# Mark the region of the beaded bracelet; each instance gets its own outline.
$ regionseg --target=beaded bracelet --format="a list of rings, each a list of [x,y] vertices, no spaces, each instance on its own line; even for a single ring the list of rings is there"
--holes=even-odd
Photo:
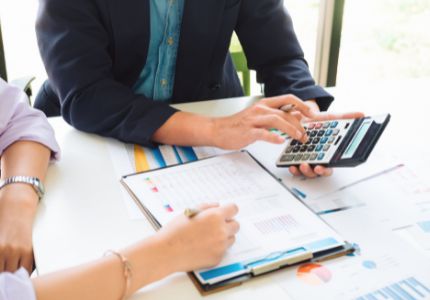
[[[120,259],[123,266],[124,276],[125,280],[125,284],[122,295],[120,299],[125,300],[127,296],[130,289],[133,272],[132,271],[132,267],[130,263],[126,257],[124,257],[121,253],[111,250],[109,250],[103,255],[106,256],[110,254],[115,256],[119,258]]]

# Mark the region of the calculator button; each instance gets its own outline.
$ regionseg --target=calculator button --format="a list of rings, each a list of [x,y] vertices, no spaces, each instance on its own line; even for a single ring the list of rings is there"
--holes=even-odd
[[[315,129],[321,129],[323,125],[322,123],[318,123],[315,125]]]
[[[328,140],[328,143],[331,144],[334,142],[335,138],[334,137],[330,137]]]
[[[338,124],[338,121],[335,121],[331,122],[330,128],[331,127],[332,128],[336,128]]]
[[[300,161],[302,159],[303,155],[304,154],[297,154],[294,159],[296,161]]]
[[[309,159],[311,155],[311,154],[308,153],[303,155],[303,160],[306,160],[304,161],[308,160],[309,160]]]
[[[328,151],[331,145],[327,144],[323,146],[323,150],[324,152]]]
[[[308,152],[313,152],[314,151],[316,146],[314,145],[310,145],[308,148]]]
[[[313,153],[312,155],[311,153],[310,160],[312,161],[316,159],[318,155],[317,153]]]
[[[305,145],[310,145],[312,143],[312,139],[309,138]]]
[[[298,146],[294,146],[293,151],[293,153],[295,153],[299,152],[301,147],[297,145]]]
[[[292,152],[294,147],[292,146],[288,146],[285,151],[285,153],[291,153]]]
[[[316,146],[315,151],[316,152],[320,152],[322,150],[323,146],[323,145],[320,144]]]
[[[292,146],[296,146],[298,143],[298,141],[296,140],[292,140],[290,144]]]
[[[320,138],[314,138],[312,142],[314,144],[318,144],[320,142]]]
[[[347,124],[346,122],[344,129],[347,129],[350,125],[349,121]]]
[[[314,129],[315,125],[314,123],[310,123],[312,124],[308,124],[307,128],[310,129]]]
[[[320,137],[324,136],[325,132],[325,130],[320,130],[317,135],[319,137]]]
[[[282,162],[289,162],[293,160],[294,159],[294,155],[288,154],[290,155],[283,155],[280,160]]]
[[[314,130],[308,135],[313,138],[314,137],[317,135],[318,131],[316,130]]]
[[[333,130],[332,129],[328,129],[325,134],[326,137],[327,135],[327,137],[331,135],[333,132]]]
[[[318,156],[319,157],[316,159],[321,160],[324,158],[325,154],[323,153],[319,153]]]
[[[340,130],[338,129],[334,129],[333,132],[333,136],[337,136],[339,134]]]
[[[326,122],[325,124],[324,122],[323,128],[325,129],[329,128],[330,124],[330,122]]]
[[[303,145],[302,147],[301,145],[300,152],[306,152],[308,147],[307,145]]]
[[[327,137],[323,137],[322,139],[321,137],[320,144],[325,144],[328,140],[328,138]]]
[[[286,161],[287,161],[287,159],[289,155],[282,155],[282,157],[280,159],[281,162]]]

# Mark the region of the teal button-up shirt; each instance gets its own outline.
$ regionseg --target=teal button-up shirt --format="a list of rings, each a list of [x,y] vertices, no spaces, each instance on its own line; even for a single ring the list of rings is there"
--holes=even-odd
[[[164,101],[168,101],[172,97],[174,84],[177,54],[178,50],[183,11],[184,7],[184,0],[150,0],[150,41],[146,63],[137,81],[134,86],[134,91],[139,94],[142,94],[151,99]]]

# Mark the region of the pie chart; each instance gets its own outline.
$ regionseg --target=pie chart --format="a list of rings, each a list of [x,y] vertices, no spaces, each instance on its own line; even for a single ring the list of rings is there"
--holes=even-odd
[[[331,280],[332,276],[331,272],[325,267],[319,264],[313,263],[308,263],[310,264],[305,264],[299,267],[297,271],[297,278],[307,284],[312,285],[320,285],[326,283],[327,283]]]

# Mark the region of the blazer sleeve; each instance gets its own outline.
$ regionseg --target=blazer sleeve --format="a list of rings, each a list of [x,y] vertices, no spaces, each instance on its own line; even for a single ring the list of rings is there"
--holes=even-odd
[[[293,94],[300,98],[305,100],[316,99],[321,110],[326,110],[334,98],[321,87],[316,85],[310,73],[307,63],[304,58],[304,54],[294,31],[293,24],[290,16],[284,7],[284,0],[242,0],[238,21],[235,29],[247,56],[249,68],[257,71],[257,79],[260,83],[264,83],[266,97],[284,94]]]
[[[102,16],[100,5],[107,5],[107,1],[103,1],[97,6],[97,1],[81,0],[66,1],[58,0],[41,0],[40,4],[36,30],[40,52],[47,71],[51,86],[60,100],[62,114],[65,120],[73,126],[80,130],[118,139],[124,142],[152,145],[151,138],[155,131],[165,123],[176,110],[163,101],[153,101],[141,95],[135,94],[131,88],[117,81],[113,73],[112,48],[111,34],[107,29],[110,25]]]

